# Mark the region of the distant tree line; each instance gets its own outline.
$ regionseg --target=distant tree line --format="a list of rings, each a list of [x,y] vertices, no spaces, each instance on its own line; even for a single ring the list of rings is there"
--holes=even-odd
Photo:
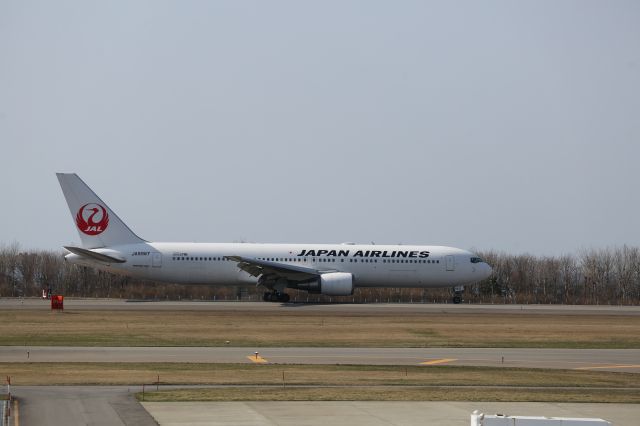
[[[585,250],[576,255],[553,257],[523,254],[515,255],[493,252],[479,253],[494,269],[493,276],[474,285],[467,286],[463,298],[465,303],[554,304],[593,304],[640,305],[640,248],[623,246],[614,248]],[[147,281],[119,276],[69,264],[64,261],[62,251],[21,251],[19,244],[0,246],[0,297],[37,297],[42,295],[42,290],[51,288],[54,294],[62,294],[68,297],[99,297],[153,300],[260,300],[264,289],[253,287],[185,285]],[[452,289],[402,289],[392,288],[380,289],[360,288],[350,297],[332,297],[310,294],[302,291],[288,290],[293,300],[306,302],[405,303],[450,303]]]

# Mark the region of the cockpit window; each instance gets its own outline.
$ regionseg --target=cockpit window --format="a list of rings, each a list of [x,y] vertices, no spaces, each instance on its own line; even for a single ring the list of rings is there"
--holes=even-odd
[[[470,258],[471,263],[480,263],[484,261],[479,257],[471,257],[471,260]]]

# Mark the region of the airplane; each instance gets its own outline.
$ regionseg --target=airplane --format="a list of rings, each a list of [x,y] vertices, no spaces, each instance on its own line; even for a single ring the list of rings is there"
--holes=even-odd
[[[331,296],[350,296],[360,287],[417,288],[454,287],[453,303],[461,303],[463,287],[491,276],[492,268],[478,256],[468,251],[452,247],[438,246],[358,244],[350,243],[330,244],[193,243],[187,242],[149,242],[139,237],[74,173],[56,173],[81,240],[81,246],[66,246],[65,260],[70,263],[137,278],[174,283],[237,286],[258,286],[266,289],[262,300],[287,303],[291,298],[284,289],[294,289]]]

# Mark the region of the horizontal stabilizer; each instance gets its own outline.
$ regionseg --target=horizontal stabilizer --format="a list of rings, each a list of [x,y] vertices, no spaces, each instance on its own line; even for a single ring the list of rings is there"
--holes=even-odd
[[[64,248],[70,252],[79,256],[84,257],[89,259],[107,263],[124,263],[127,261],[124,259],[118,258],[86,249],[77,247],[65,246]]]

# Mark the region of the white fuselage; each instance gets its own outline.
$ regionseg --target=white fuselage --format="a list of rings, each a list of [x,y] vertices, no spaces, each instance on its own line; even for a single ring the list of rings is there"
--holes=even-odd
[[[240,256],[290,265],[310,268],[324,272],[346,272],[352,274],[354,287],[409,287],[414,288],[443,287],[468,284],[487,278],[491,273],[491,267],[467,251],[451,247],[437,246],[326,244],[264,244],[242,243],[158,243],[147,242],[109,247],[92,251],[123,259],[124,263],[110,263],[90,261],[75,254],[66,255],[66,259],[70,262],[138,278],[179,283],[217,285],[255,285],[259,279],[238,268],[237,262],[228,260],[226,256]]]

